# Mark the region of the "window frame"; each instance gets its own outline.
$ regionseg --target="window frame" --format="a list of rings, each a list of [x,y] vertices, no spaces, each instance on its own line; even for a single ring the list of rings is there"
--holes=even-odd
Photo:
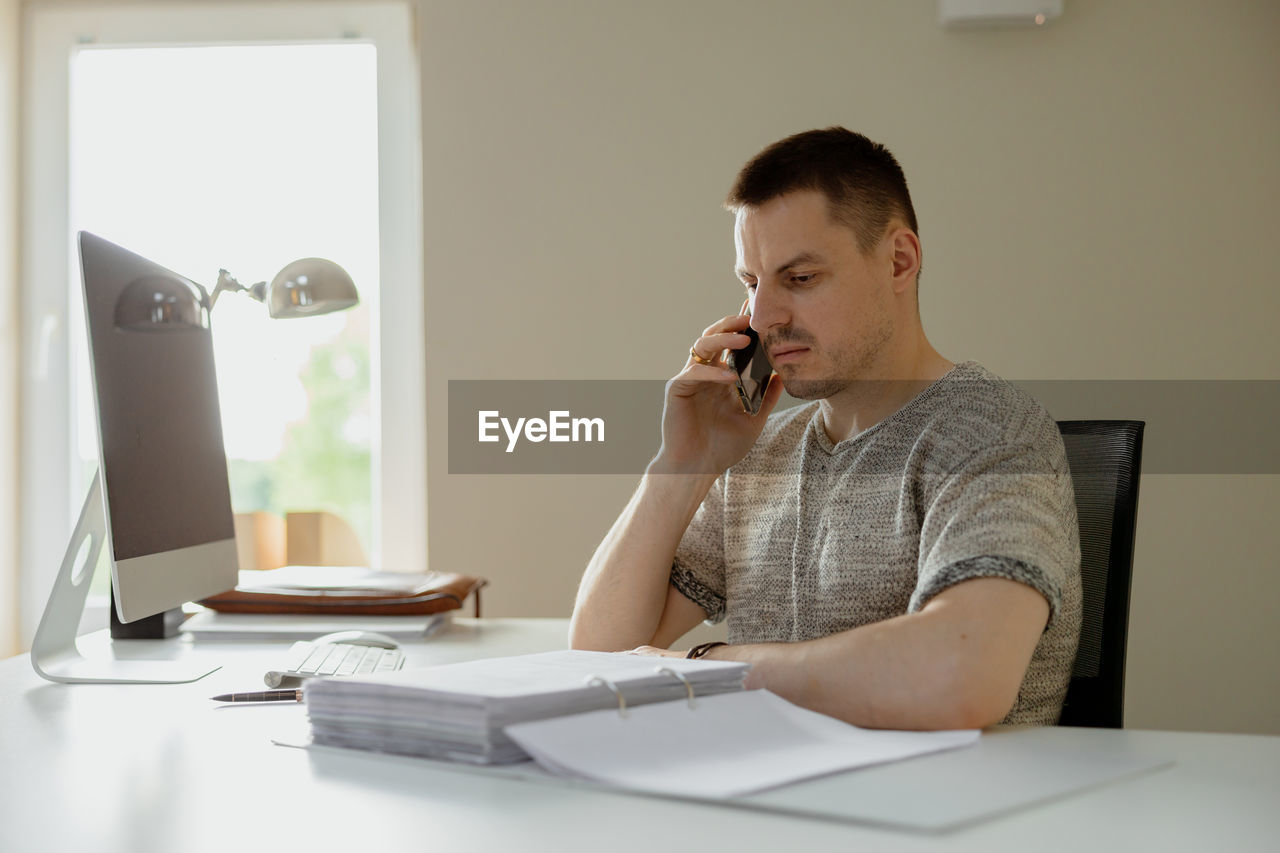
[[[67,283],[79,270],[69,218],[69,73],[71,52],[80,44],[144,46],[222,44],[274,44],[358,41],[377,47],[379,239],[381,298],[377,315],[379,348],[371,354],[371,391],[380,415],[380,435],[372,472],[374,517],[379,528],[370,557],[376,567],[421,572],[427,567],[426,508],[425,325],[421,247],[422,207],[420,103],[413,4],[399,0],[364,2],[308,2],[270,4],[208,3],[74,6],[29,5],[25,11],[23,68],[21,310],[22,346],[21,467],[19,540],[20,640],[29,646],[85,495],[72,493],[71,446],[75,372],[70,358]],[[105,626],[105,601],[81,625]]]

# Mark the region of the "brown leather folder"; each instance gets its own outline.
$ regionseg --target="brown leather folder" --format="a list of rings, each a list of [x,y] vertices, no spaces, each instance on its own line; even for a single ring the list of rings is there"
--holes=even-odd
[[[406,574],[396,577],[395,588],[372,588],[353,577],[349,586],[333,579],[333,567],[316,567],[330,579],[324,584],[273,584],[271,575],[288,570],[291,578],[297,578],[300,566],[277,570],[243,573],[241,585],[228,591],[202,600],[198,603],[218,612],[329,615],[355,614],[368,616],[432,614],[461,608],[467,596],[474,596],[475,616],[480,616],[480,589],[487,584],[486,579],[451,573]],[[392,573],[376,573],[384,578]],[[252,576],[251,582],[246,583],[245,576]]]

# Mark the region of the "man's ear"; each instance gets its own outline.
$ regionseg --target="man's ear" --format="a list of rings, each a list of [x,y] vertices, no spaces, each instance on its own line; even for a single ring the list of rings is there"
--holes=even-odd
[[[913,285],[922,261],[922,248],[918,237],[910,228],[904,227],[895,228],[888,236],[894,289],[894,293],[903,293]]]

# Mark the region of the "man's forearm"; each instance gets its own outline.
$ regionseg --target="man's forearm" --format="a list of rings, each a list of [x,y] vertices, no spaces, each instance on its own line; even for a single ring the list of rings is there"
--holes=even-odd
[[[654,474],[646,474],[635,494],[595,553],[582,580],[571,623],[570,644],[575,648],[620,651],[652,642],[663,612],[676,546],[715,479],[703,476]]]
[[[910,652],[891,640],[889,627],[883,623],[802,643],[775,643],[719,647],[707,654],[707,658],[740,660],[753,664],[747,687],[767,689],[796,704],[862,727],[905,729],[968,728],[973,721],[956,712],[947,660],[936,659],[911,661]]]
[[[891,640],[889,628],[883,623],[803,643],[776,643],[720,647],[709,652],[708,658],[741,660],[753,664],[747,686],[764,688],[796,704],[862,727],[925,730],[982,727],[996,721],[967,713],[958,696],[952,673],[955,665],[944,659],[912,660],[910,652]]]
[[[764,687],[798,705],[865,727],[909,729],[979,728],[999,722],[1012,706],[1048,612],[1047,604],[1030,588],[999,579],[984,579],[961,584],[938,596],[924,610],[814,640],[797,643],[730,646],[713,649],[706,657],[752,662],[748,687]],[[982,596],[1001,596],[989,617],[971,606]]]

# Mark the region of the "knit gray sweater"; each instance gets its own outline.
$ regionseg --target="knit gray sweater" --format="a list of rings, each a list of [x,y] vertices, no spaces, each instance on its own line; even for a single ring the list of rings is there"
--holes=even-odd
[[[920,610],[934,595],[959,582],[978,577],[1001,577],[1027,584],[1042,594],[1050,606],[1050,620],[1037,645],[1012,710],[1003,722],[1010,724],[1054,724],[1060,714],[1078,643],[1081,611],[1080,556],[1074,495],[1063,444],[1054,420],[1035,400],[974,362],[961,363],[879,424],[834,445],[826,435],[817,402],[773,414],[750,453],[717,480],[679,544],[670,582],[716,622],[727,618],[730,643],[795,642],[816,638]]]

